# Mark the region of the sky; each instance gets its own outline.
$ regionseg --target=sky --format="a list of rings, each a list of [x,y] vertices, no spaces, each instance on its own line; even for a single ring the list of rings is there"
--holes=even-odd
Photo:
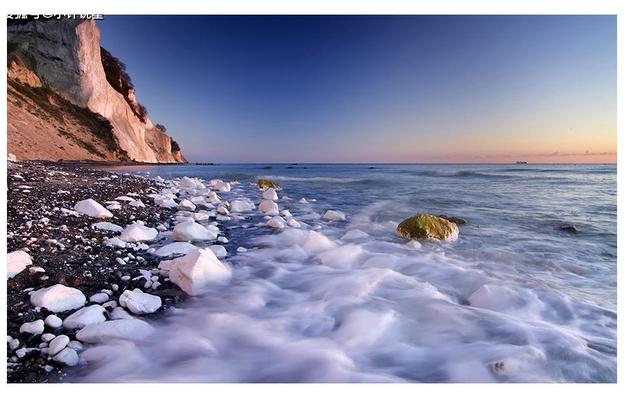
[[[245,163],[331,162],[400,163],[487,163],[514,162],[589,163],[616,162],[616,16],[107,16],[99,23],[104,47],[125,63],[134,83],[138,100],[146,106],[153,122],[164,124],[190,162]]]

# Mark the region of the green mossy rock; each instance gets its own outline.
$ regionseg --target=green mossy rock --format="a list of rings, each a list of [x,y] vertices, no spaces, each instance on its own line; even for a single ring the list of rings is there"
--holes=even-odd
[[[457,225],[443,218],[423,213],[404,220],[398,226],[396,230],[397,235],[407,239],[422,240],[435,240],[452,241],[457,239],[459,231]]]
[[[280,189],[280,186],[276,183],[270,180],[266,179],[258,179],[257,181],[257,185],[259,189],[268,189],[266,188]]]

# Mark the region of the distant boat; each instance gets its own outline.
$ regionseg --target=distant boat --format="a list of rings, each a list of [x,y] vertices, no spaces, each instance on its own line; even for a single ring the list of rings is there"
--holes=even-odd
[[[516,164],[523,165],[523,164],[527,164],[527,162],[525,161],[516,161]]]

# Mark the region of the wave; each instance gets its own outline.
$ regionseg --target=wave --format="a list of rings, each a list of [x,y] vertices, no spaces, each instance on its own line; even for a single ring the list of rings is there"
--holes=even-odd
[[[470,178],[474,177],[485,178],[497,178],[508,179],[515,178],[515,176],[497,174],[480,172],[468,170],[428,170],[424,171],[410,171],[409,173],[414,175],[421,176],[444,178]]]
[[[372,181],[370,178],[360,178],[338,177],[328,177],[318,176],[308,177],[286,176],[262,176],[262,178],[270,179],[276,181],[287,181],[302,182],[335,183],[364,183]]]

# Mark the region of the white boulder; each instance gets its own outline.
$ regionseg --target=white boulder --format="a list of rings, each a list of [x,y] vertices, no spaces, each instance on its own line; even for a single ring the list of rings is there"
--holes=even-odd
[[[230,211],[233,212],[247,212],[251,211],[255,209],[255,205],[250,201],[247,199],[235,199],[230,202]]]
[[[231,189],[231,185],[220,180],[216,180],[215,184],[213,186],[214,190],[220,192],[229,192]]]
[[[212,245],[207,247],[210,250],[214,253],[217,258],[225,258],[228,254],[226,249],[224,246],[220,245]]]
[[[177,255],[184,255],[198,248],[194,245],[187,242],[173,242],[158,249],[153,253],[155,256],[162,257],[167,257]]]
[[[59,327],[62,326],[62,319],[61,319],[57,316],[53,314],[51,314],[46,317],[44,321],[46,326],[47,326],[54,329]]]
[[[292,218],[291,218],[287,220],[287,224],[289,227],[296,228],[300,228],[301,226],[301,224],[299,222]]]
[[[30,255],[24,251],[20,250],[17,250],[7,254],[7,276],[9,279],[13,277],[24,270],[27,266],[32,264],[32,260]]]
[[[196,209],[196,205],[189,200],[185,199],[181,201],[180,202],[178,206],[179,210],[193,211]]]
[[[321,233],[314,231],[309,231],[302,243],[301,246],[305,251],[312,252],[318,252],[332,248],[335,245],[326,236]]]
[[[259,210],[263,213],[267,215],[277,216],[279,214],[278,205],[277,203],[272,200],[268,199],[263,199],[259,205]]]
[[[158,234],[158,231],[154,228],[150,228],[143,225],[139,223],[132,223],[125,228],[122,232],[119,239],[125,242],[139,242],[154,241]]]
[[[119,304],[123,307],[135,314],[146,314],[155,312],[160,308],[162,303],[160,297],[146,293],[137,288],[132,291],[130,290],[125,290],[121,295],[119,299]]]
[[[109,218],[113,217],[113,214],[99,203],[92,199],[87,199],[78,202],[75,204],[74,209],[77,212],[91,217],[98,218]]]
[[[272,200],[274,201],[279,199],[278,198],[277,191],[273,188],[268,188],[262,193],[262,197],[263,199]]]
[[[65,335],[59,335],[51,340],[49,343],[49,350],[48,352],[49,356],[54,356],[63,350],[67,346],[70,341],[69,337]]]
[[[269,220],[266,224],[268,226],[275,229],[281,229],[286,228],[287,224],[283,218],[279,216],[275,216],[270,219]]]
[[[323,216],[322,215],[322,219],[332,221],[345,221],[346,217],[344,213],[340,211],[334,210],[327,210]]]
[[[123,230],[124,229],[120,226],[109,222],[100,222],[96,223],[93,223],[91,227],[95,229],[104,230],[115,232],[122,232]]]
[[[215,234],[208,230],[208,229],[192,220],[188,220],[180,223],[175,226],[172,232],[172,239],[175,241],[183,242],[212,240],[216,238]]]
[[[44,331],[44,321],[40,319],[35,321],[22,324],[19,330],[21,334],[22,333],[28,333],[35,336],[35,335],[39,335],[43,333]]]
[[[102,304],[108,301],[109,301],[110,296],[106,293],[102,292],[92,295],[88,300],[92,303]]]
[[[82,342],[89,343],[100,343],[115,339],[120,339],[138,341],[143,340],[153,333],[154,328],[144,321],[135,319],[126,319],[112,320],[105,322],[88,325],[76,333],[76,338]]]
[[[54,361],[58,362],[70,367],[75,366],[79,363],[79,357],[77,353],[74,349],[66,347],[59,353],[53,357]]]
[[[172,260],[164,261],[159,264],[159,268],[164,269],[169,269],[170,280],[184,291],[190,295],[196,295],[202,293],[207,285],[211,283],[228,281],[231,277],[231,271],[226,265],[219,261],[215,254],[210,249],[199,249],[182,257]]]
[[[60,284],[57,284],[52,286],[38,290],[32,293],[30,297],[30,301],[33,306],[46,308],[50,311],[55,312],[62,312],[79,308],[83,306],[86,300],[84,294],[78,289],[68,287]]]
[[[92,324],[104,322],[106,320],[104,307],[98,304],[94,304],[90,306],[82,308],[65,318],[62,325],[67,329],[71,330],[74,329],[80,329]]]

